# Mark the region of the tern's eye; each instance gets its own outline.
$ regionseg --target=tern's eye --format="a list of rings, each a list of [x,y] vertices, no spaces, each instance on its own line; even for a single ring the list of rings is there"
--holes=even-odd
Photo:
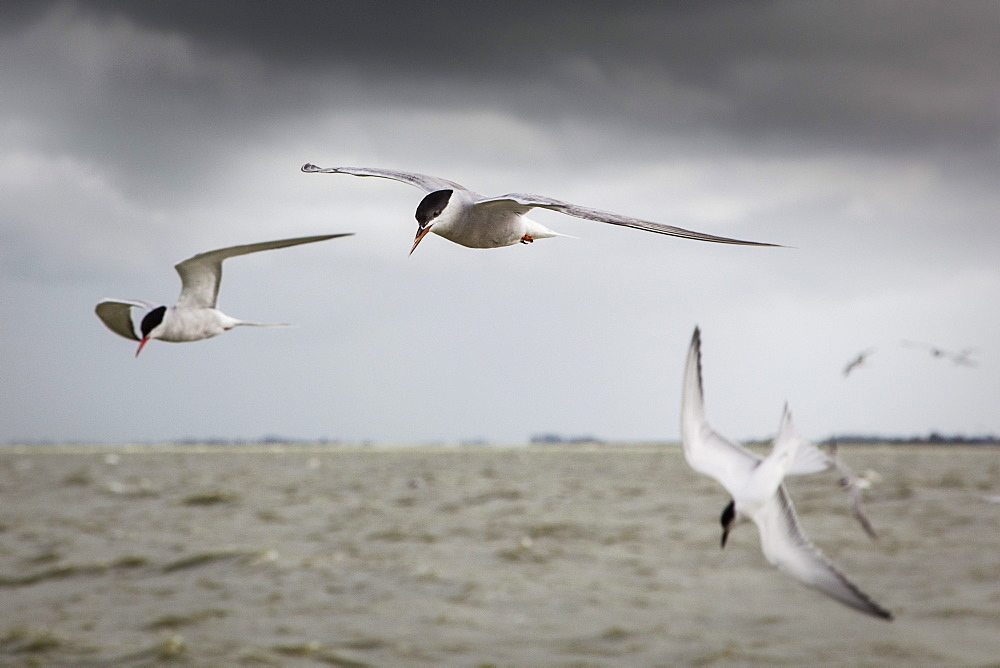
[[[453,193],[449,188],[448,190],[440,190],[432,192],[425,196],[418,206],[415,215],[416,219],[421,226],[424,226],[441,214],[448,203]]]

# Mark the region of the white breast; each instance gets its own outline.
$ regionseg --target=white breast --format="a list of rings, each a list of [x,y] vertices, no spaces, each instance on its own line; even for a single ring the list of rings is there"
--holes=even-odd
[[[185,309],[171,308],[165,315],[162,323],[151,333],[153,338],[169,342],[184,342],[201,340],[219,335],[239,322],[216,309],[203,308]]]

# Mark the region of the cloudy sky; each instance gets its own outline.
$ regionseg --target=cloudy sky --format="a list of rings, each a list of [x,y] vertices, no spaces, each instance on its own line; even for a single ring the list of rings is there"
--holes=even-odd
[[[772,435],[787,399],[803,432],[816,439],[839,434],[1000,433],[1000,7],[995,2],[470,3],[198,2],[4,2],[0,15],[0,442],[55,440],[120,442],[268,436],[418,443],[480,439],[517,444],[540,432],[618,440],[677,439],[681,370],[693,327],[703,329],[707,409],[719,431],[740,439]],[[537,220],[572,236],[484,252],[431,236],[408,258],[419,190],[389,181],[299,172],[306,161],[323,166],[380,166],[439,175],[486,194],[531,192],[715,234],[779,243],[793,248],[746,248],[677,239],[539,212]],[[211,340],[185,344],[154,342],[134,359],[135,344],[109,333],[92,312],[101,297],[137,298],[173,304],[180,284],[171,265],[200,251],[256,241],[341,231],[354,237],[227,260],[219,307],[237,318],[298,324],[294,329],[239,329]],[[974,369],[899,344],[905,339],[976,352]],[[845,379],[841,370],[858,351],[877,348],[867,364]]]

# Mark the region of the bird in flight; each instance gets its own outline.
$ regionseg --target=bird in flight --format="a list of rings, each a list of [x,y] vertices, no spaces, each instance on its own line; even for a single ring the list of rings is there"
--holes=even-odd
[[[876,350],[875,348],[870,348],[864,351],[863,351],[847,364],[843,370],[843,374],[845,377],[849,376],[852,371],[863,365],[866,361]]]
[[[797,434],[787,405],[770,453],[765,457],[761,457],[726,439],[712,429],[705,415],[702,383],[700,330],[695,328],[686,361],[682,394],[681,426],[682,444],[686,461],[694,470],[717,480],[732,497],[721,516],[723,530],[721,545],[725,547],[729,534],[740,523],[751,521],[757,526],[762,551],[767,560],[787,575],[860,612],[885,620],[892,620],[892,614],[862,591],[835,567],[829,559],[812,544],[802,529],[783,481],[786,475],[813,473],[827,464],[815,456],[820,451]]]
[[[528,212],[536,208],[546,209],[583,219],[617,225],[672,236],[710,242],[741,245],[778,247],[777,244],[741,240],[707,234],[585,207],[541,195],[514,193],[493,197],[484,197],[454,182],[437,177],[390,169],[359,167],[341,167],[321,168],[307,162],[300,170],[307,173],[345,174],[362,177],[377,177],[403,182],[423,190],[426,194],[417,207],[415,215],[418,225],[410,254],[428,233],[432,232],[460,245],[472,248],[497,248],[522,243],[530,243],[537,239],[564,236],[526,217]]]
[[[188,342],[214,337],[237,326],[288,326],[280,324],[260,323],[240,320],[227,315],[216,308],[222,273],[222,262],[228,258],[263,251],[322,241],[351,235],[347,233],[294,238],[228,247],[195,255],[175,265],[182,282],[182,288],[176,304],[171,307],[141,300],[105,299],[96,304],[95,312],[108,329],[122,337],[139,342],[136,357],[151,338],[170,342]],[[146,310],[137,335],[131,315],[132,307]]]
[[[933,358],[949,359],[957,365],[964,366],[975,367],[979,366],[978,362],[972,359],[972,355],[979,349],[970,347],[956,352],[947,350],[931,344],[905,340],[901,344],[906,347],[913,347],[927,350]]]

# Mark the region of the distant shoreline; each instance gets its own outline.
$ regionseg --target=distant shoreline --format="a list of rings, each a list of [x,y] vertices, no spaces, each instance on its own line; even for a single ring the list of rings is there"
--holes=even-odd
[[[0,445],[0,454],[73,454],[120,453],[138,454],[149,453],[243,453],[264,454],[388,452],[442,452],[510,451],[543,453],[558,452],[578,453],[591,452],[675,451],[681,449],[678,442],[602,442],[580,443],[428,443],[420,444],[380,443],[357,443],[309,441],[276,443],[268,442],[186,442],[145,443],[29,443]],[[838,440],[837,446],[897,449],[921,449],[946,451],[975,450],[1000,446],[998,441],[935,442],[926,440],[898,441],[876,440]],[[751,448],[768,447],[769,441],[751,441],[742,443]],[[830,441],[818,443],[823,446]]]

